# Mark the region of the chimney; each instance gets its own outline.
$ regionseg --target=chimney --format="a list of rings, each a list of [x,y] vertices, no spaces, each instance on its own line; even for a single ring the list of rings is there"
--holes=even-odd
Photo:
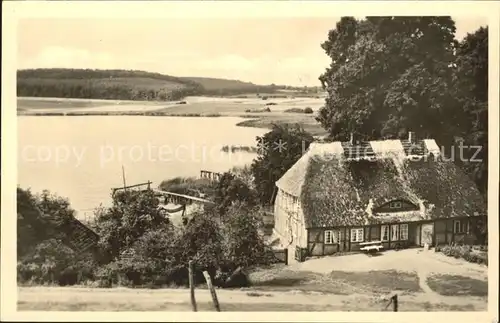
[[[355,136],[353,132],[351,132],[350,135],[350,139],[349,141],[351,145],[354,145],[355,143]]]
[[[412,131],[408,132],[408,141],[411,143],[415,143],[416,141],[416,136],[415,132],[410,132]]]

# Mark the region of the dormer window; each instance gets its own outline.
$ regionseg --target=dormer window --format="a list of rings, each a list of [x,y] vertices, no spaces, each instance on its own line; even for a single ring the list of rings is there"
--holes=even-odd
[[[374,208],[373,211],[375,213],[386,213],[399,212],[414,211],[419,210],[419,207],[413,203],[409,202],[408,200],[398,199],[394,199],[394,200],[386,202],[383,204]]]
[[[390,202],[390,208],[393,209],[398,209],[402,207],[402,203],[399,201],[392,201],[394,202]]]

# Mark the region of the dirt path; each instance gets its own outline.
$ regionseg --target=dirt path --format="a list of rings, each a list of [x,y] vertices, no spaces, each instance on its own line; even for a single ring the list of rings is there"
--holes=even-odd
[[[20,310],[118,310],[190,310],[189,291],[185,289],[165,289],[153,290],[120,288],[106,289],[78,288],[74,287],[20,287],[18,291],[18,302]],[[353,294],[348,296],[331,294],[292,292],[263,292],[243,290],[222,290],[218,289],[217,293],[221,308],[228,310],[255,310],[266,311],[299,309],[314,311],[328,310],[349,311],[381,311],[385,310],[388,300],[379,296]],[[440,311],[481,311],[487,308],[485,299],[476,297],[442,297],[438,300],[430,300],[426,293],[420,293],[415,295],[399,295],[399,305],[401,311],[427,311],[431,310]],[[211,310],[211,298],[208,290],[197,289],[196,294],[196,300],[204,310]]]
[[[434,301],[446,300],[445,299],[447,298],[442,298],[445,296],[440,295],[432,290],[428,284],[427,281],[428,276],[429,278],[429,274],[426,270],[421,270],[417,272],[419,280],[419,285],[422,290],[426,293],[427,297],[428,297]]]
[[[333,256],[307,260],[308,261],[291,265],[298,270],[310,271],[320,273],[328,273],[334,270],[350,271],[395,270],[405,272],[411,272],[422,273],[423,275],[436,273],[439,274],[449,274],[462,275],[483,280],[487,280],[488,274],[488,267],[464,261],[464,260],[447,257],[440,253],[437,253],[431,250],[425,251],[418,249],[410,249],[398,251],[391,250],[384,252],[379,256],[375,257],[370,257],[363,254],[357,254],[337,257]]]
[[[461,305],[465,306],[471,302],[472,297],[450,296],[444,296],[437,293],[430,288],[427,282],[428,277],[437,274],[442,274],[459,275],[481,280],[487,281],[488,277],[488,269],[486,266],[465,262],[464,260],[447,257],[440,253],[437,253],[432,250],[424,251],[420,249],[411,249],[399,251],[387,251],[376,257],[370,257],[363,254],[359,254],[336,257],[325,257],[309,260],[305,262],[292,264],[291,268],[301,271],[310,271],[325,274],[329,273],[336,268],[343,271],[361,272],[372,271],[395,270],[403,272],[413,272],[417,274],[419,279],[419,286],[424,292],[416,296],[415,300],[426,298],[425,299],[430,302],[442,302],[448,304]]]

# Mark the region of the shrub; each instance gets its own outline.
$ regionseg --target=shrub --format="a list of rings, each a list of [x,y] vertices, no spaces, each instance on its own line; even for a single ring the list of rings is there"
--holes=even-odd
[[[448,245],[441,247],[436,247],[436,251],[439,251],[445,255],[449,257],[453,257],[457,259],[461,258],[469,262],[474,263],[483,264],[488,265],[488,256],[486,252],[478,252],[473,250],[476,249],[469,246],[454,246]]]
[[[291,108],[286,110],[283,112],[290,113],[305,113],[304,110],[305,109],[297,108]]]
[[[307,114],[312,114],[313,112],[312,108],[308,107],[307,106],[304,110],[304,113]]]
[[[98,284],[99,287],[108,288],[112,287],[113,285],[118,283],[118,267],[116,263],[109,263],[109,264],[99,267],[97,271],[96,272],[96,277]]]
[[[54,239],[50,239],[42,242],[36,246],[33,252],[21,258],[17,265],[17,279],[19,283],[54,284],[63,285],[72,285],[80,283],[84,281],[94,279],[95,262],[90,254],[77,257],[74,251],[59,241]]]
[[[245,112],[248,113],[258,113],[271,112],[271,109],[268,107],[261,109],[246,109]]]
[[[238,176],[227,172],[217,187],[217,204],[225,212],[215,213],[215,209],[205,209],[199,211],[181,228],[173,227],[158,211],[158,201],[152,192],[141,193],[133,191],[113,195],[113,206],[96,210],[96,216],[92,225],[100,236],[98,246],[99,253],[84,255],[78,254],[56,239],[44,240],[23,256],[19,258],[17,279],[20,283],[65,285],[82,284],[100,287],[111,287],[115,285],[153,287],[169,284],[188,285],[188,272],[187,265],[190,260],[195,261],[195,283],[204,283],[203,271],[207,271],[217,283],[227,288],[226,279],[232,276],[231,283],[240,286],[246,286],[248,282],[243,271],[245,267],[269,263],[267,246],[261,235],[263,211],[256,206],[257,200],[254,191],[245,184],[244,178],[251,175],[248,167]],[[169,185],[183,184],[183,179],[173,179]]]

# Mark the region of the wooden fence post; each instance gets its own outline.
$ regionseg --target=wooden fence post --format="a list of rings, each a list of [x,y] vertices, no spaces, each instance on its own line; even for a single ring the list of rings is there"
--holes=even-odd
[[[216,293],[216,292],[212,284],[210,276],[207,271],[204,271],[203,274],[207,283],[208,288],[209,288],[214,306],[217,312],[220,312],[220,308]]]
[[[393,311],[396,312],[398,311],[398,295],[396,294],[394,295],[393,295],[392,299],[393,307]]]
[[[190,260],[189,263],[189,279],[190,293],[192,309],[195,312],[197,312],[197,307],[195,297],[194,275],[194,265],[193,261]]]
[[[284,250],[285,254],[284,258],[285,262],[285,265],[288,265],[288,250],[286,247]]]

